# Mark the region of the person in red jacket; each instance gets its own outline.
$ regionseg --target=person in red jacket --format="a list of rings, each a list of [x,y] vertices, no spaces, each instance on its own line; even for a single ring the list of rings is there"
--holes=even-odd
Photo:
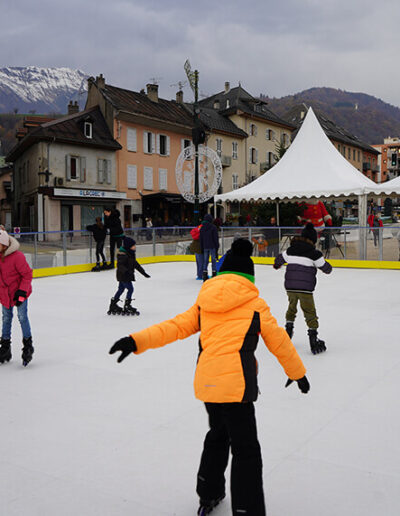
[[[225,472],[231,450],[231,491],[232,515],[266,516],[263,490],[261,449],[258,440],[254,404],[258,396],[258,365],[255,356],[258,340],[260,335],[270,352],[275,355],[289,378],[285,386],[296,380],[300,391],[306,394],[310,388],[303,363],[285,330],[279,327],[266,302],[259,296],[259,292],[254,283],[254,265],[251,259],[252,245],[249,240],[239,239],[234,241],[230,250],[226,255],[218,275],[204,283],[194,304],[187,310],[171,319],[136,332],[117,341],[110,349],[110,354],[121,352],[118,362],[133,354],[139,354],[200,332],[199,349],[194,382],[195,396],[204,403],[209,419],[210,428],[206,436],[197,477],[197,492],[200,498],[200,508],[198,514],[206,514],[225,497]]]
[[[22,362],[25,367],[31,360],[34,350],[32,343],[31,329],[28,314],[28,298],[32,291],[32,270],[29,266],[23,253],[19,251],[19,244],[17,240],[9,235],[5,230],[0,230],[0,302],[2,306],[2,334],[0,342],[0,363],[8,362],[12,359],[11,346],[11,331],[13,315],[13,307],[17,306],[17,314],[21,327],[23,338]]]
[[[378,245],[380,232],[383,231],[378,228],[384,227],[383,226],[383,222],[382,222],[380,213],[379,212],[376,214],[372,213],[368,216],[367,221],[373,233],[374,240],[374,244],[375,248]]]

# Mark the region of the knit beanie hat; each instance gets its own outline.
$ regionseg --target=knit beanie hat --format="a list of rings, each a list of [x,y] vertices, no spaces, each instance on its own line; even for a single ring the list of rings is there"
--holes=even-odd
[[[125,250],[130,250],[130,248],[134,245],[136,245],[136,241],[133,239],[129,237],[124,237],[123,240],[123,246]]]
[[[212,219],[213,220],[211,215],[210,214],[206,214],[204,218],[204,221],[207,222],[212,223]]]
[[[254,282],[254,264],[251,258],[251,255],[253,250],[253,246],[249,240],[243,238],[239,238],[233,242],[230,250],[228,251],[220,269],[219,274],[226,273],[239,273]]]
[[[317,241],[317,233],[312,223],[307,223],[305,227],[303,229],[301,233],[301,236],[310,240],[315,244]]]
[[[2,244],[8,247],[9,247],[10,243],[10,239],[8,233],[4,230],[0,230],[0,244]]]

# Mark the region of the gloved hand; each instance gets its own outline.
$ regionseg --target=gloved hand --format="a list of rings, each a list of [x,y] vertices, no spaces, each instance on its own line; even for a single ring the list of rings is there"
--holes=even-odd
[[[144,277],[146,278],[150,278],[152,276],[148,275],[150,274],[144,273]]]
[[[135,341],[132,337],[128,336],[120,339],[113,344],[109,351],[109,354],[113,354],[121,350],[121,353],[117,360],[118,363],[122,362],[128,355],[136,351],[137,347]]]
[[[25,300],[27,298],[27,294],[26,291],[18,289],[15,293],[14,296],[13,300],[16,302],[16,306],[20,306]],[[23,298],[23,300],[20,300],[20,298]]]
[[[310,389],[310,385],[306,376],[305,376],[300,379],[296,380],[298,387],[301,391],[303,393],[307,393]],[[295,380],[292,380],[289,378],[284,386],[287,387]]]

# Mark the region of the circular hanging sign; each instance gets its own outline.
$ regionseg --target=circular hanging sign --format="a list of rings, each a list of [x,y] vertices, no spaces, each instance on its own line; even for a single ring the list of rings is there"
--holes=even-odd
[[[201,145],[198,148],[198,161],[199,193],[198,198],[200,203],[205,202],[214,196],[217,192],[222,180],[222,163],[217,153],[213,149]],[[196,153],[194,145],[190,145],[182,150],[178,157],[176,164],[176,179],[179,190],[184,198],[189,202],[195,203],[194,185],[195,187],[195,159]]]

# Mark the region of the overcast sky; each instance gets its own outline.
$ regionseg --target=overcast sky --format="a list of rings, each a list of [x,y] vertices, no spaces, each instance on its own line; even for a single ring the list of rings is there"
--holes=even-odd
[[[235,86],[239,81],[253,96],[262,93],[277,97],[295,93],[315,86],[324,86],[373,95],[400,107],[400,0],[204,0],[200,2],[188,0],[0,0],[1,29],[0,34],[0,66],[66,66],[79,69],[91,75],[103,74],[109,84],[138,91],[154,78],[159,82],[161,97],[174,98],[178,82],[187,79],[182,65],[188,57],[193,68],[200,71],[200,92],[210,94],[223,90],[225,80]],[[184,89],[184,100],[193,100],[192,90],[187,85]]]

